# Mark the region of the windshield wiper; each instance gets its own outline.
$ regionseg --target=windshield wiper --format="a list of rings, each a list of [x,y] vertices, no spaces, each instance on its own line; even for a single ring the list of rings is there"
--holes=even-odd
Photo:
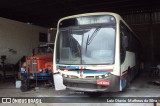
[[[86,43],[85,52],[86,54],[87,52],[87,47],[92,41],[96,35],[98,31],[99,31],[101,27],[97,27],[99,28],[96,28],[94,32],[92,34],[90,38],[89,35],[88,35]]]
[[[97,34],[97,33],[101,28],[102,27],[98,27],[98,29],[97,27],[93,33],[92,34],[90,38],[88,34],[88,36],[86,44],[89,45]]]

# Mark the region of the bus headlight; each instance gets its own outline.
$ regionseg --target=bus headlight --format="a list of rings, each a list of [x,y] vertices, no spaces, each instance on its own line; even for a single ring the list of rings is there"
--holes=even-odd
[[[109,76],[112,74],[109,72],[108,75]]]
[[[104,76],[107,77],[111,75],[110,71],[109,73],[108,73]]]
[[[99,79],[99,76],[94,77],[97,79]]]
[[[67,77],[67,75],[66,74],[62,74],[63,77]]]
[[[102,75],[101,78],[104,78],[108,76]]]
[[[110,72],[104,75],[95,76],[96,79],[102,79],[110,76],[112,74]]]

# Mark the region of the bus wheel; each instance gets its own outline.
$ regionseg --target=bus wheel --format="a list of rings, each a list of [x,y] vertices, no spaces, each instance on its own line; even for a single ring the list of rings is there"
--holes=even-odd
[[[86,93],[89,97],[93,98],[96,98],[102,96],[102,93],[100,92],[85,92],[85,95]]]

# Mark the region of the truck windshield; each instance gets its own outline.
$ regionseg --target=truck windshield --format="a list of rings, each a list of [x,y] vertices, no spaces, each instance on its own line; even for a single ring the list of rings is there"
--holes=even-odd
[[[56,59],[58,64],[113,64],[114,60],[114,56],[115,40],[115,27],[111,26],[105,26],[101,27],[99,26],[97,27],[88,27],[90,28],[84,27],[73,27],[60,29],[58,37],[57,46],[57,53]]]
[[[51,54],[53,53],[53,49],[54,45],[52,44],[44,44],[46,45],[41,45],[38,47],[34,49],[34,55],[38,55]]]

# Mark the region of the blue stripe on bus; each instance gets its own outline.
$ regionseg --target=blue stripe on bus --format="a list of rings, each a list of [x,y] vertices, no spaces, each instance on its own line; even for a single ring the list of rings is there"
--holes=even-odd
[[[83,74],[104,74],[104,75],[109,73],[110,72],[102,71],[98,71],[94,70],[96,71],[90,70],[78,70],[77,72],[79,75],[80,71],[83,71]]]
[[[68,69],[72,70],[75,69],[79,69],[79,66],[58,66],[55,68],[64,69]]]
[[[87,70],[88,71],[83,71],[83,74],[107,74],[109,72],[101,71],[97,71],[99,72],[95,71]]]
[[[124,77],[124,78],[119,81],[121,81],[121,85],[122,89],[126,86],[126,83],[127,77]]]
[[[82,67],[85,69],[79,69],[81,68],[78,66],[57,66],[58,69],[72,71],[77,72],[77,74],[81,74],[79,73],[83,71],[83,74],[100,74],[104,75],[109,73],[110,71],[111,70],[106,70],[108,69],[104,70],[100,71],[102,70],[96,70],[86,69],[84,68],[86,67]]]
[[[57,69],[62,69],[75,70],[73,69],[77,70],[75,69],[81,69],[81,67],[82,66],[56,66]],[[90,70],[103,71],[109,71],[110,72],[114,70],[112,69],[89,69],[85,67],[82,67],[82,68],[86,70]]]
[[[124,71],[122,75],[120,77],[120,85],[121,83],[120,87],[121,85],[121,90],[124,89],[125,85],[126,86],[127,75],[127,71]]]

